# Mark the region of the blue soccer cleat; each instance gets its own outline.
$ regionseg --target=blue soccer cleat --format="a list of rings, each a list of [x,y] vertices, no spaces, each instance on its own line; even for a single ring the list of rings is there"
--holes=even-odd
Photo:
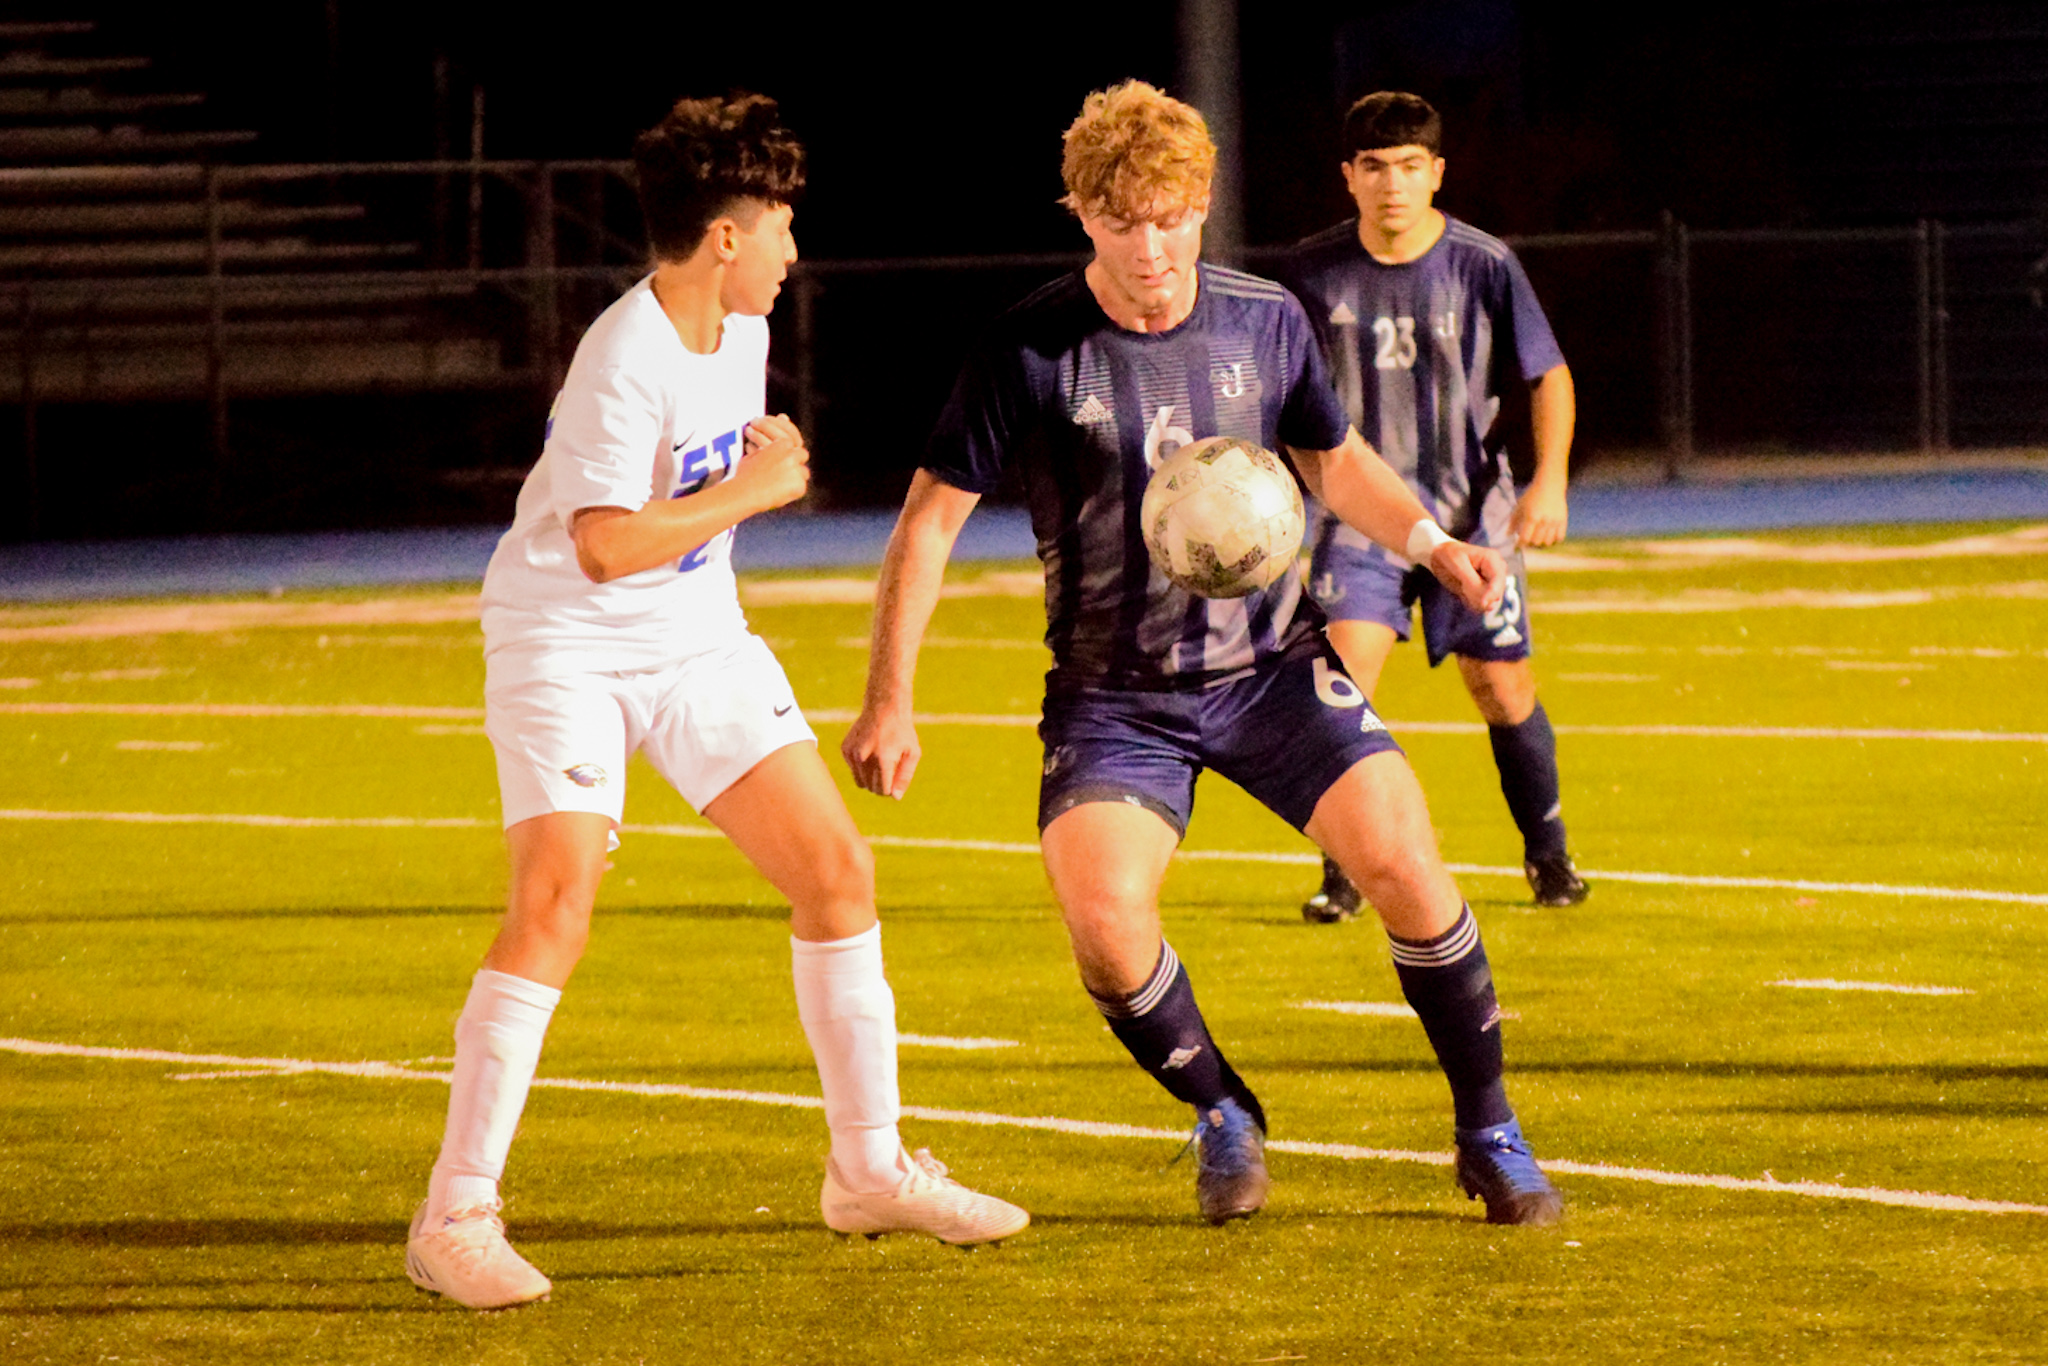
[[[1563,1198],[1538,1167],[1517,1120],[1477,1130],[1456,1130],[1456,1182],[1471,1198],[1484,1199],[1488,1223],[1542,1227],[1556,1224],[1563,1217]]]
[[[1193,1142],[1198,1151],[1197,1196],[1202,1216],[1215,1226],[1250,1215],[1263,1207],[1271,1183],[1264,1160],[1264,1132],[1254,1115],[1235,1100],[1225,1099],[1207,1111],[1199,1112]]]

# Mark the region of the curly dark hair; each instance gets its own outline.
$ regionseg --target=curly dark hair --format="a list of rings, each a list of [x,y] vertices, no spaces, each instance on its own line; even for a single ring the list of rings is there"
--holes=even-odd
[[[650,242],[657,258],[680,261],[693,255],[713,221],[751,201],[756,209],[745,214],[742,228],[749,227],[767,203],[794,204],[801,195],[805,181],[805,153],[793,134],[780,124],[777,101],[764,95],[736,92],[727,97],[679,100],[659,124],[638,136],[633,147],[639,196]]]
[[[1380,91],[1364,96],[1351,106],[1345,118],[1344,133],[1347,157],[1360,152],[1407,146],[1422,146],[1434,156],[1441,155],[1442,127],[1438,112],[1422,97],[1406,92]]]

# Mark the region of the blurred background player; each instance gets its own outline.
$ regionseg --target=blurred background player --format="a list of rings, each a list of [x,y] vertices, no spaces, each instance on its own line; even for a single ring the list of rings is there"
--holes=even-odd
[[[1457,1178],[1495,1222],[1545,1224],[1558,1219],[1563,1201],[1537,1167],[1503,1089],[1499,1009],[1477,924],[1440,860],[1420,788],[1399,749],[1333,655],[1294,574],[1247,598],[1206,601],[1175,587],[1150,564],[1138,527],[1139,503],[1153,468],[1180,446],[1217,434],[1293,450],[1298,469],[1342,518],[1432,569],[1478,612],[1499,600],[1501,557],[1450,539],[1348,423],[1301,305],[1277,284],[1198,262],[1215,150],[1199,112],[1138,81],[1091,95],[1064,139],[1065,200],[1094,246],[1093,262],[1017,304],[971,352],[906,500],[882,566],[864,707],[842,749],[863,788],[901,799],[921,757],[912,717],[916,657],[960,526],[1011,465],[1022,473],[1045,573],[1051,667],[1042,714],[1041,850],[1087,992],[1138,1065],[1195,1112],[1198,1208],[1213,1223],[1253,1214],[1267,1199],[1263,1108],[1208,1032],[1184,967],[1162,936],[1157,892],[1191,813],[1196,774],[1213,767],[1316,841],[1363,886],[1386,926],[1403,991],[1421,1019],[1454,1093]]]
[[[1397,551],[1375,543],[1323,509],[1311,520],[1311,591],[1329,619],[1327,633],[1355,682],[1372,697],[1394,641],[1410,638],[1412,605],[1420,600],[1430,665],[1455,655],[1463,682],[1487,724],[1506,802],[1523,837],[1525,872],[1540,906],[1572,906],[1589,894],[1568,855],[1553,732],[1533,681],[1523,548],[1553,545],[1565,536],[1567,465],[1575,418],[1574,384],[1520,263],[1503,243],[1431,206],[1443,176],[1440,120],[1432,106],[1413,94],[1380,91],[1356,102],[1346,117],[1344,179],[1360,215],[1302,243],[1286,274],[1317,324],[1350,417],[1446,530],[1502,552],[1509,571],[1502,600],[1484,611],[1472,609]],[[1499,422],[1504,386],[1527,382],[1536,459],[1533,478],[1518,500]],[[1350,919],[1360,894],[1338,865],[1325,857],[1323,886],[1303,907],[1304,918],[1325,924]]]
[[[789,899],[798,1012],[818,1065],[831,1141],[820,1204],[827,1224],[842,1232],[920,1231],[957,1244],[1005,1237],[1029,1221],[1023,1210],[956,1185],[929,1153],[907,1154],[899,1138],[894,999],[883,974],[870,851],[851,821],[777,661],[742,616],[728,550],[737,522],[803,496],[810,476],[803,437],[786,418],[764,415],[769,313],[796,252],[789,222],[804,179],[803,152],[765,96],[683,101],[633,149],[656,269],[595,321],[580,343],[549,424],[544,453],[521,490],[516,521],[491,560],[483,589],[488,733],[496,751],[512,870],[509,908],[457,1024],[451,1100],[443,1147],[409,1236],[407,1270],[418,1285],[480,1310],[544,1297],[551,1284],[505,1241],[497,1187],[556,1003],[585,946],[597,889],[622,815],[627,760],[637,749]]]

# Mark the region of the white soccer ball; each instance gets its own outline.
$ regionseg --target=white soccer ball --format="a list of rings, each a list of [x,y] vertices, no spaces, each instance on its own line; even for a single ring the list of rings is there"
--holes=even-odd
[[[1153,563],[1180,588],[1206,598],[1237,598],[1267,587],[1293,566],[1305,531],[1304,506],[1294,475],[1276,455],[1238,437],[1211,437],[1180,448],[1151,475],[1140,509],[1142,532]]]

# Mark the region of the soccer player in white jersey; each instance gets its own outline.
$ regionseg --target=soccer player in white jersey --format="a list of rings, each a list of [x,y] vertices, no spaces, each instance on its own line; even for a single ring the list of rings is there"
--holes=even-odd
[[[869,850],[848,815],[779,665],[742,616],[728,551],[736,524],[806,493],[809,455],[793,423],[764,413],[768,314],[796,253],[789,222],[804,179],[803,152],[764,96],[683,101],[633,149],[656,268],[596,321],[581,341],[550,420],[546,443],[485,577],[486,728],[496,752],[512,871],[508,910],[458,1021],[450,1107],[442,1149],[409,1236],[406,1267],[415,1283],[477,1310],[544,1298],[551,1283],[506,1242],[498,1186],[553,1010],[587,940],[596,892],[622,815],[627,758],[637,749],[789,899],[797,1008],[819,1070],[831,1143],[820,1201],[825,1223],[841,1233],[921,1232],[958,1245],[994,1240],[1026,1226],[1024,1210],[957,1185],[929,1152],[907,1153],[899,1136],[894,998],[884,977]]]

